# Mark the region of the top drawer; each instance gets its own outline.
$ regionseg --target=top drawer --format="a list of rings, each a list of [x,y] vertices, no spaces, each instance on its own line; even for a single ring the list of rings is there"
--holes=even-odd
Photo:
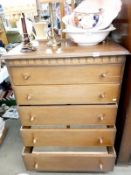
[[[75,84],[94,83],[119,83],[121,79],[123,72],[123,64],[104,64],[100,65],[76,65],[72,66],[68,65],[64,66],[39,66],[21,67],[23,66],[15,67],[10,67],[9,71],[14,85],[30,85],[59,84]]]

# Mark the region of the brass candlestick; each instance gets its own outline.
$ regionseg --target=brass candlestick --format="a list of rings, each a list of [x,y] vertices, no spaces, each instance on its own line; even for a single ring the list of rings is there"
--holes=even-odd
[[[54,47],[52,48],[59,47],[61,45],[60,40],[59,42],[56,38],[56,35],[54,29],[53,25],[54,27],[54,19],[53,8],[53,4],[51,3],[49,3],[49,10],[50,18],[51,28],[48,34],[48,40],[49,40],[47,44],[49,47]]]

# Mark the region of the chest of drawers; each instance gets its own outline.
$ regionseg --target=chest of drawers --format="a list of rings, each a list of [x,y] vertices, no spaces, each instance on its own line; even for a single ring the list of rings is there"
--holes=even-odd
[[[22,154],[26,166],[28,170],[45,171],[81,171],[106,172],[113,169],[116,155],[113,147],[116,132],[115,123],[118,104],[125,60],[125,56],[128,52],[123,48],[113,43],[108,43],[96,46],[88,47],[80,47],[73,45],[64,44],[60,50],[49,50],[44,43],[41,43],[37,51],[32,53],[20,53],[20,47],[18,47],[13,50],[4,57],[7,64],[16,98],[22,126],[21,129],[21,134],[24,146],[25,147]]]

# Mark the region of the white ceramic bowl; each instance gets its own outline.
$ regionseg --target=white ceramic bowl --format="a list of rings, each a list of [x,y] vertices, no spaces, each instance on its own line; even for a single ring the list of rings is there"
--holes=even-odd
[[[89,14],[92,13],[100,12],[100,8],[101,9],[100,18],[101,16],[100,20],[93,28],[99,29],[103,29],[109,27],[107,26],[111,25],[112,21],[116,18],[120,11],[122,6],[122,1],[120,0],[83,0],[74,10],[74,12],[81,13]],[[85,22],[85,24],[83,27],[85,28],[84,26],[88,26],[88,20],[86,20],[84,21],[86,22],[87,21],[87,25]]]
[[[73,29],[66,27],[68,28],[62,31],[66,33],[67,33],[68,38],[72,39],[73,41],[79,45],[83,46],[87,46],[96,45],[101,42],[105,40],[108,35],[111,31],[115,30],[116,29],[112,26],[114,25],[112,25],[106,29],[102,30],[88,30],[86,31],[81,29],[71,30]]]

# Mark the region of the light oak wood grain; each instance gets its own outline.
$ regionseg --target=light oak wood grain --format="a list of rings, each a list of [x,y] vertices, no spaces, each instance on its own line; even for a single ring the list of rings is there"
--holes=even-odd
[[[108,152],[104,153],[100,152],[99,154],[95,151],[91,153],[87,151],[83,152],[82,149],[90,146],[94,148],[106,146],[113,146],[115,137],[116,130],[114,126],[119,99],[121,84],[125,60],[125,55],[130,53],[126,49],[112,42],[106,42],[97,46],[85,47],[80,47],[69,41],[63,41],[61,48],[54,49],[48,48],[46,43],[41,42],[36,52],[24,53],[21,52],[21,45],[13,49],[1,58],[6,60],[17,102],[19,106],[19,112],[22,125],[21,133],[24,146],[27,146],[24,151],[23,156],[26,167],[30,170],[43,171],[82,171],[105,172],[113,169],[115,161],[115,153],[113,148],[107,148]],[[40,147],[53,146],[80,148],[80,152],[38,152],[32,152],[33,148],[42,148]]]
[[[18,109],[20,115],[20,119],[23,126],[40,125],[76,125],[74,124],[80,125],[93,124],[110,125],[114,125],[115,123],[117,108],[117,106],[115,105],[69,105],[66,105],[62,106],[20,106]]]
[[[105,64],[101,65],[96,65],[70,66],[51,66],[23,67],[11,67],[10,70],[10,74],[14,85],[34,85],[53,84],[72,84],[91,83],[118,83],[121,81],[123,72],[123,64],[111,64],[113,65],[108,64]]]
[[[15,93],[18,105],[32,105],[51,104],[99,104],[116,103],[119,99],[119,92],[120,88],[119,84],[87,84],[83,85],[54,85],[34,86],[13,86]]]
[[[48,58],[26,59],[28,58],[20,59],[14,59],[6,60],[6,63],[8,67],[8,70],[11,67],[26,67],[35,66],[33,67],[42,66],[69,66],[86,65],[103,65],[107,64],[111,66],[114,64],[123,64],[123,68],[124,68],[124,64],[126,59],[125,56],[117,55],[119,56],[109,56],[93,57],[94,56],[76,57],[78,56],[72,57],[52,58]]]
[[[111,146],[114,144],[115,132],[115,128],[111,128],[89,129],[31,129],[21,128],[21,133],[24,146],[33,146],[37,147],[42,146],[65,146],[78,147],[97,146]]]
[[[43,58],[41,59],[51,58],[49,59],[56,58],[71,58],[75,57],[79,58],[84,57],[92,57],[109,56],[113,56],[115,55],[120,56],[129,54],[129,53],[126,49],[121,46],[117,44],[112,42],[108,42],[94,46],[86,47],[81,47],[71,42],[65,41],[62,44],[61,48],[59,50],[57,49],[51,50],[51,49],[47,47],[47,43],[46,42],[42,42],[40,43],[38,48],[37,51],[28,53],[22,53],[21,50],[21,45],[18,46],[14,49],[13,49],[1,58],[0,59],[11,60],[16,59],[20,60],[25,59],[38,59]]]
[[[50,153],[52,152],[44,153],[32,153],[31,149],[27,147],[28,148],[25,148],[22,155],[27,169],[29,170],[42,171],[63,171],[72,172],[70,171],[79,172],[85,172],[89,171],[98,172],[106,172],[112,170],[113,170],[115,159],[116,156],[113,147],[107,154],[103,153],[99,154],[95,154],[95,152],[91,154],[87,152],[81,153],[82,152],[74,153],[66,153],[68,152],[62,153]]]

